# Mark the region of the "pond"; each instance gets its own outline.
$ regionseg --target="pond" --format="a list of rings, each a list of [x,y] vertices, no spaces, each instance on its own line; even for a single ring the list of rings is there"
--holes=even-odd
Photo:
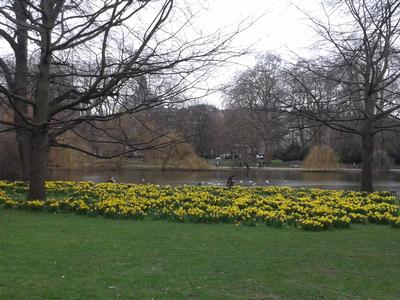
[[[63,180],[84,181],[105,182],[109,176],[113,176],[118,182],[131,183],[144,183],[178,185],[184,184],[193,185],[226,185],[227,177],[234,175],[235,184],[246,186],[282,186],[331,189],[348,189],[359,190],[361,177],[361,172],[357,170],[317,171],[308,171],[292,169],[281,170],[279,169],[251,169],[247,171],[246,169],[235,168],[233,169],[222,169],[206,171],[193,171],[171,170],[164,171],[157,169],[124,169],[115,171],[103,170],[51,170],[49,173],[49,179],[54,180]],[[376,172],[374,175],[374,190],[381,190],[400,191],[400,172],[392,171]]]

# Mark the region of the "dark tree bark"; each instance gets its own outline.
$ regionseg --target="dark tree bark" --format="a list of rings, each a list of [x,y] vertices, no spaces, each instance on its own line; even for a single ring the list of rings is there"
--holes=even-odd
[[[362,137],[362,168],[361,189],[362,191],[373,192],[373,164],[374,142],[374,138],[373,134],[367,132]]]
[[[29,188],[28,199],[46,199],[45,179],[46,179],[48,155],[49,143],[49,130],[47,122],[49,118],[50,75],[51,53],[50,49],[51,35],[56,17],[55,7],[51,5],[51,1],[41,1],[42,17],[42,25],[40,31],[40,50],[39,73],[37,80],[36,102],[35,103],[32,122],[33,130],[31,130],[31,143],[30,168],[30,184]]]
[[[28,199],[46,199],[46,194],[45,183],[47,172],[48,153],[49,147],[49,133],[47,128],[44,126],[41,128],[36,128],[32,134],[32,149],[30,152],[30,186],[28,195]]]
[[[13,6],[14,4],[15,17],[18,21],[16,25],[16,32],[17,38],[14,46],[15,58],[15,75],[12,83],[11,84],[12,88],[11,89],[14,94],[23,96],[27,96],[27,89],[29,80],[28,75],[28,39],[27,16],[25,13],[27,6],[27,1],[23,0],[24,1],[14,1]],[[13,105],[15,106],[14,121],[17,126],[16,135],[19,153],[22,175],[25,181],[29,178],[30,170],[30,132],[24,127],[29,126],[26,119],[28,116],[28,108],[27,104],[19,101],[13,101]]]
[[[30,162],[31,140],[31,133],[28,131],[24,129],[17,129],[16,132],[16,137],[18,148],[21,170],[22,179],[25,180],[29,180],[30,176]]]

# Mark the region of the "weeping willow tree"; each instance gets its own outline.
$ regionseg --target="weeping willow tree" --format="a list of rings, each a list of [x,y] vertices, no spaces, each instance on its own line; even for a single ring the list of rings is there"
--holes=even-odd
[[[200,157],[196,154],[193,148],[190,144],[186,143],[176,143],[166,147],[156,150],[145,151],[145,162],[150,163],[161,164],[162,170],[171,169],[196,170],[202,170],[209,169],[209,167],[205,161]]]
[[[303,168],[314,169],[333,169],[338,167],[339,160],[332,148],[326,145],[320,146],[314,146],[306,157],[303,163]]]

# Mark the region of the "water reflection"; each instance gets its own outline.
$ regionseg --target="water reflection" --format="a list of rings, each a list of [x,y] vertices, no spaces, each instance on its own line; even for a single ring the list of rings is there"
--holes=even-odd
[[[164,171],[152,169],[126,169],[117,171],[93,170],[52,170],[49,174],[49,179],[54,180],[67,180],[82,181],[105,182],[110,175],[116,178],[118,182],[141,183],[168,184],[172,185],[183,184],[195,185],[199,184],[206,185],[225,185],[228,177],[234,174],[235,178],[235,184],[247,186],[267,186],[271,185],[301,187],[312,187],[332,189],[351,189],[358,190],[362,174],[358,171],[313,172],[309,171],[298,171],[294,170],[286,171],[267,170],[253,169],[249,171],[245,169],[232,169],[230,170],[222,169],[211,171],[182,171],[172,170]],[[400,173],[396,172],[380,172],[374,174],[374,188],[377,190],[393,190],[400,191]]]

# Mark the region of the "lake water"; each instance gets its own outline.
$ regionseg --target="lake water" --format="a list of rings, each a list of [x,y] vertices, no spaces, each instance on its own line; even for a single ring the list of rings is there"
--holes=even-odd
[[[125,169],[116,171],[100,170],[51,170],[49,173],[49,179],[54,180],[65,180],[82,181],[105,182],[109,176],[113,176],[118,182],[135,183],[149,183],[167,185],[179,185],[183,184],[194,185],[200,184],[205,185],[226,185],[227,177],[235,175],[235,185],[252,186],[282,186],[333,189],[348,189],[359,190],[361,177],[361,172],[357,170],[331,171],[317,172],[313,171],[285,170],[251,169],[249,170],[236,168],[234,169],[223,169],[207,171],[187,171],[171,170],[163,171],[156,169]],[[374,175],[374,190],[381,190],[400,191],[400,172],[376,172]]]

